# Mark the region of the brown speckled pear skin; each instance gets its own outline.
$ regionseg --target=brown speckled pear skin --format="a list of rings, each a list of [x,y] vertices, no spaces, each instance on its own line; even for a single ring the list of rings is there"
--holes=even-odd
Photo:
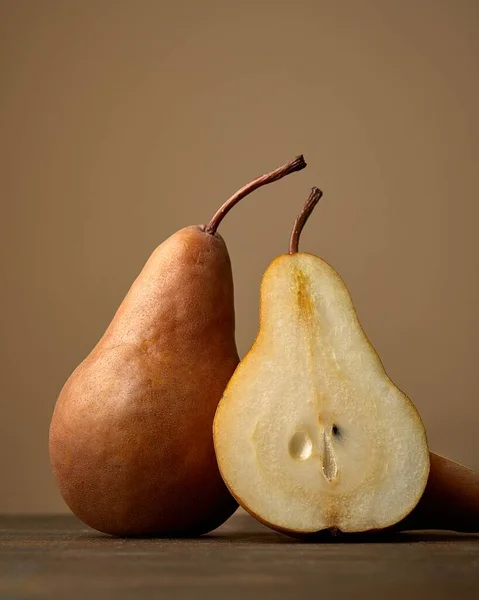
[[[123,536],[200,534],[216,528],[233,513],[237,505],[225,487],[218,470],[213,447],[211,426],[218,401],[239,360],[234,339],[233,283],[229,256],[223,239],[193,226],[178,231],[155,250],[131,288],[99,343],[68,379],[57,402],[50,430],[50,448],[52,467],[66,503],[83,522],[100,531]]]
[[[50,426],[50,454],[52,469],[63,497],[70,508],[84,523],[102,532],[120,536],[194,536],[213,530],[224,522],[238,507],[220,476],[214,451],[212,427],[215,411],[224,389],[239,361],[235,343],[234,291],[230,259],[225,243],[216,230],[224,217],[235,204],[253,191],[306,167],[303,156],[299,156],[280,167],[257,178],[240,189],[221,206],[206,226],[191,226],[178,231],[156,249],[133,284],[101,340],[65,383],[57,402]]]

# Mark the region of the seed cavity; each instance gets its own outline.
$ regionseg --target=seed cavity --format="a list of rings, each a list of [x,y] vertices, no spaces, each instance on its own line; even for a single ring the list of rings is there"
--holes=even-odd
[[[332,435],[335,437],[340,437],[341,435],[341,433],[337,425],[335,424],[333,424],[332,429]]]
[[[290,440],[289,445],[289,453],[292,458],[296,460],[303,461],[308,459],[312,455],[313,447],[313,443],[310,437],[307,432],[303,431],[297,431]]]

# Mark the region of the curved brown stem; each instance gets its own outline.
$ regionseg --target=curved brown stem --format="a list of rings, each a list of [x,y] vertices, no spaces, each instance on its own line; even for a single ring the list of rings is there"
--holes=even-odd
[[[214,215],[204,230],[207,233],[214,235],[226,214],[243,198],[264,185],[277,181],[294,172],[304,169],[307,165],[302,154],[291,161],[269,173],[262,175],[240,189],[223,204]]]
[[[293,254],[298,252],[299,240],[302,231],[313,210],[323,194],[323,192],[314,186],[303,208],[295,221],[291,234],[289,246],[289,253]]]

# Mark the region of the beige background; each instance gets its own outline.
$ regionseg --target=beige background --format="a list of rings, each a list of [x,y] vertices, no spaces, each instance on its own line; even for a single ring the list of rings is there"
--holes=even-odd
[[[309,169],[248,198],[227,218],[221,229],[231,252],[236,286],[237,337],[241,354],[248,349],[257,328],[258,288],[262,272],[275,255],[286,250],[291,223],[313,184],[324,188],[324,199],[305,231],[301,248],[325,257],[346,279],[364,326],[394,380],[413,398],[427,426],[432,449],[479,469],[479,403],[477,394],[479,337],[479,235],[479,3],[475,0],[228,1],[0,0],[1,79],[0,92],[1,180],[1,351],[0,512],[65,511],[50,474],[47,447],[48,425],[56,397],[68,374],[95,344],[149,253],[163,239],[184,225],[205,222],[230,193],[253,177],[303,152]]]

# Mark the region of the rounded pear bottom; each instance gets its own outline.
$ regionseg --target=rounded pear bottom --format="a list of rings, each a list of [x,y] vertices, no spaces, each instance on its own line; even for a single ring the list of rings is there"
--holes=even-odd
[[[80,509],[74,504],[69,503],[65,500],[72,513],[86,525],[99,532],[116,537],[125,538],[189,538],[198,537],[210,533],[219,527],[231,517],[238,508],[238,502],[228,493],[217,503],[211,506],[211,510],[206,513],[198,513],[193,503],[183,514],[176,513],[173,518],[167,514],[161,514],[156,518],[146,519],[140,514],[130,514],[122,523],[118,521],[112,522],[111,515],[85,512]],[[114,511],[114,500],[112,504]]]
[[[139,431],[136,426],[129,429],[123,418],[117,419],[111,418],[102,424],[90,422],[90,427],[70,435],[60,405],[51,429],[52,467],[64,500],[75,515],[87,525],[103,533],[121,537],[168,537],[199,536],[215,529],[230,517],[237,508],[237,503],[229,492],[220,476],[209,435],[208,422],[196,424],[198,429],[181,439],[170,435],[167,428],[158,427],[161,417],[153,418],[150,427],[144,423]],[[67,420],[73,417],[72,410],[68,410]],[[194,448],[196,454],[187,451],[188,446]]]

